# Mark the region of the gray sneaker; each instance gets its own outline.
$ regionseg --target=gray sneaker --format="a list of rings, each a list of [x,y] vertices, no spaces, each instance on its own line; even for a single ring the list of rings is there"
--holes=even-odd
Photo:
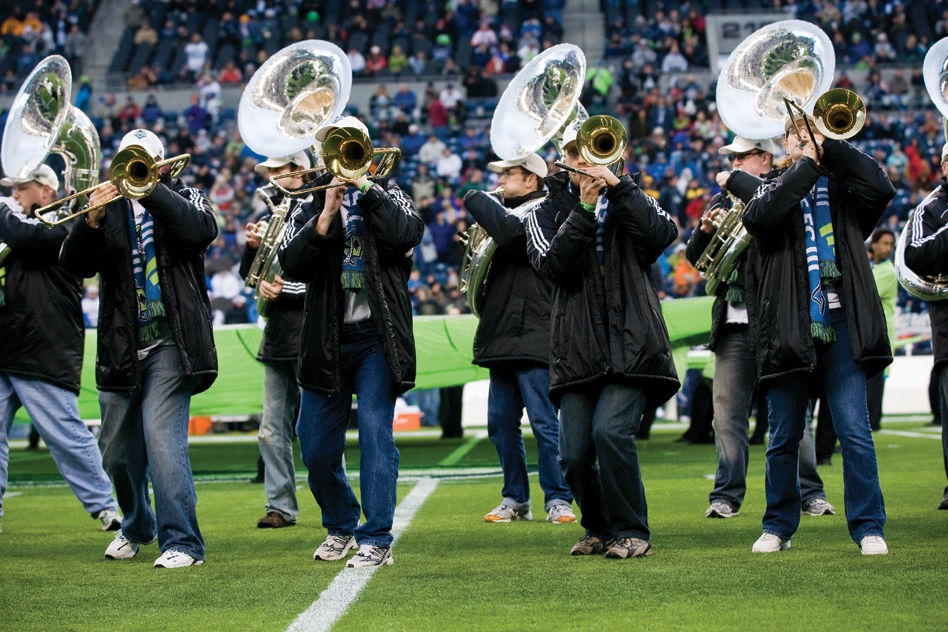
[[[344,559],[349,551],[356,548],[355,536],[351,535],[343,536],[329,535],[319,547],[315,551],[313,557],[315,561],[336,561]]]
[[[516,507],[504,502],[484,516],[484,520],[488,522],[507,523],[512,521],[525,520],[532,520],[532,513],[528,505],[522,505]]]
[[[369,567],[373,566],[394,565],[391,547],[383,547],[365,544],[359,546],[358,552],[347,563],[347,568]]]
[[[733,509],[729,503],[721,499],[717,499],[712,501],[705,514],[706,518],[730,518],[738,515],[740,509]]]
[[[835,515],[835,508],[823,498],[815,498],[805,505],[802,510],[803,514],[814,516]]]
[[[604,553],[606,549],[613,545],[614,541],[612,540],[605,541],[597,536],[586,534],[570,549],[570,556],[587,555],[598,555]]]
[[[101,530],[106,531],[115,531],[121,529],[122,518],[116,509],[104,509],[96,514],[95,518],[99,520],[102,524]]]
[[[611,559],[626,559],[649,555],[652,547],[650,541],[637,538],[625,537],[627,538],[619,538],[607,551],[605,557]]]
[[[562,504],[558,504],[550,507],[549,511],[547,513],[547,520],[554,524],[568,524],[576,521],[576,516],[569,505]]]

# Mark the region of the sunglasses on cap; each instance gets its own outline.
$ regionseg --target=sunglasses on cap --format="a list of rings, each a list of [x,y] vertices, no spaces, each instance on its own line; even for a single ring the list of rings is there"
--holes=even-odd
[[[728,157],[728,161],[732,162],[738,159],[745,159],[754,156],[761,155],[767,153],[761,150],[756,149],[748,152],[731,154]]]

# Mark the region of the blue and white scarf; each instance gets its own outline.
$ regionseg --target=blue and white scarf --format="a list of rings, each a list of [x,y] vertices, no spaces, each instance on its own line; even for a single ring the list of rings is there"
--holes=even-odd
[[[823,287],[823,281],[833,285],[840,276],[835,257],[835,243],[828,196],[828,178],[822,175],[817,181],[813,189],[801,202],[803,212],[806,253],[810,292],[810,303],[809,308],[811,337],[824,342],[833,342],[836,338],[831,323],[826,293]]]
[[[138,332],[139,344],[144,345],[158,340],[164,332],[158,321],[164,318],[166,314],[160,287],[154,241],[154,220],[148,211],[141,206],[140,221],[136,221],[136,214],[133,205],[138,203],[128,203],[128,220],[132,249],[132,260],[138,306]]]
[[[595,242],[597,259],[602,272],[604,266],[605,238],[605,223],[608,217],[609,203],[605,195],[600,195],[597,201],[595,212],[594,212],[597,223],[597,229]],[[579,194],[578,188],[573,185],[572,181],[569,181],[568,190],[578,196]]]
[[[364,218],[358,200],[362,198],[362,193],[356,187],[349,187],[346,192],[342,203],[345,222],[345,241],[341,277],[342,289],[357,291],[364,287],[364,274],[365,264],[364,260],[363,237]]]

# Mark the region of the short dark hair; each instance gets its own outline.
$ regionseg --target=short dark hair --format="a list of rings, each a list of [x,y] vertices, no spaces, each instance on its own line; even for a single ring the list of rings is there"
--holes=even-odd
[[[892,236],[893,240],[895,240],[895,235],[894,231],[888,228],[884,227],[879,227],[874,230],[871,235],[871,243],[876,243],[880,240],[882,236],[887,234]]]

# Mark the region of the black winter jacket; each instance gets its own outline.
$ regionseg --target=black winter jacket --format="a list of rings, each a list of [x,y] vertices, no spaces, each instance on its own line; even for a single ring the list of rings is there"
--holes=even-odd
[[[948,181],[942,179],[938,187],[920,203],[908,220],[913,224],[913,239],[905,245],[904,257],[906,265],[917,275],[948,275]],[[948,362],[948,299],[929,302],[929,311],[932,329],[932,341],[935,365],[940,367]]]
[[[756,313],[758,368],[761,381],[796,372],[812,372],[816,367],[816,349],[810,330],[809,306],[810,294],[806,260],[803,215],[800,203],[824,172],[811,158],[801,158],[778,177],[761,186],[745,211],[744,224],[755,240],[760,254],[760,268],[747,283],[747,288],[756,288]],[[849,330],[849,342],[854,359],[870,377],[891,363],[891,353],[881,303],[867,258],[864,244],[895,191],[883,170],[873,159],[846,142],[827,139],[823,144],[823,163],[829,170],[828,194],[835,239],[836,263],[842,275],[839,294]]]
[[[257,360],[265,363],[272,362],[294,362],[298,360],[303,321],[303,312],[305,292],[305,284],[281,273],[284,282],[283,290],[277,298],[270,303],[264,333],[257,355]],[[239,272],[241,277],[246,279],[258,250],[247,246],[242,255]],[[291,204],[287,220],[287,225],[284,235],[284,241],[292,237],[293,215],[302,211],[304,204],[300,198],[296,198]]]
[[[406,285],[412,264],[411,255],[413,247],[420,243],[424,230],[424,223],[411,200],[393,181],[381,181],[368,190],[358,202],[364,213],[363,250],[367,296],[385,357],[393,376],[395,391],[400,394],[414,387],[416,361],[410,299]],[[306,283],[304,322],[298,369],[298,381],[301,386],[316,392],[333,393],[341,388],[339,352],[345,306],[345,298],[341,278],[345,232],[340,211],[333,219],[325,236],[319,234],[315,225],[325,202],[325,191],[318,191],[302,212],[294,215],[291,240],[285,240],[279,256],[283,269],[294,278]],[[331,175],[325,174],[313,183],[322,184],[331,180]]]
[[[595,247],[597,224],[595,217],[580,206],[578,196],[569,189],[566,173],[559,173],[547,178],[548,197],[529,218],[526,226],[530,259],[535,268],[553,281],[552,325],[550,351],[550,399],[558,405],[563,392],[580,389],[584,385],[620,382],[640,388],[648,394],[651,406],[664,402],[678,390],[679,382],[671,356],[669,339],[658,298],[649,278],[650,265],[677,236],[675,224],[653,199],[643,193],[629,175],[605,193],[611,207],[605,227],[605,262],[601,273]]]
[[[217,236],[218,226],[207,197],[200,190],[159,182],[153,192],[139,201],[155,219],[155,246],[160,286],[169,324],[185,374],[196,378],[194,393],[202,392],[211,386],[217,375],[217,358],[204,270],[205,251]],[[132,248],[129,225],[130,202],[124,198],[108,203],[100,227],[92,228],[83,220],[76,222],[63,244],[60,259],[63,266],[85,277],[100,275],[100,309],[98,325],[96,380],[99,389],[105,391],[133,391],[140,383],[137,343],[138,307],[132,263]]]
[[[59,265],[59,250],[68,229],[63,226],[50,228],[33,217],[0,203],[0,239],[13,249],[1,266],[7,270],[3,282],[4,304],[0,308],[0,373],[41,380],[79,394],[84,331],[81,303],[82,293],[82,280]]]
[[[546,195],[545,191],[538,191],[513,200],[505,199],[502,206],[494,197],[478,191],[471,191],[464,197],[465,208],[496,242],[497,248],[491,259],[490,270],[482,285],[481,314],[473,344],[474,364],[486,367],[509,361],[525,361],[548,366],[549,360],[551,281],[537,273],[529,262],[526,249],[525,214],[534,212],[536,207]]]
[[[725,189],[747,204],[751,199],[763,180],[745,172],[734,170],[725,184]],[[712,306],[712,322],[708,348],[714,352],[721,328],[727,321],[727,302],[725,298],[727,291],[727,283],[720,283],[716,291],[715,300]],[[692,265],[696,265],[701,256],[715,234],[705,234],[697,226],[692,233],[685,252],[686,257]],[[740,258],[737,265],[746,283],[749,274],[746,266],[755,264],[757,257],[756,248],[752,242]],[[752,332],[753,317],[756,312],[755,293],[745,286],[745,303],[748,313],[749,326]],[[708,211],[719,207],[728,210],[733,202],[726,193],[722,192],[714,196],[708,206]]]

